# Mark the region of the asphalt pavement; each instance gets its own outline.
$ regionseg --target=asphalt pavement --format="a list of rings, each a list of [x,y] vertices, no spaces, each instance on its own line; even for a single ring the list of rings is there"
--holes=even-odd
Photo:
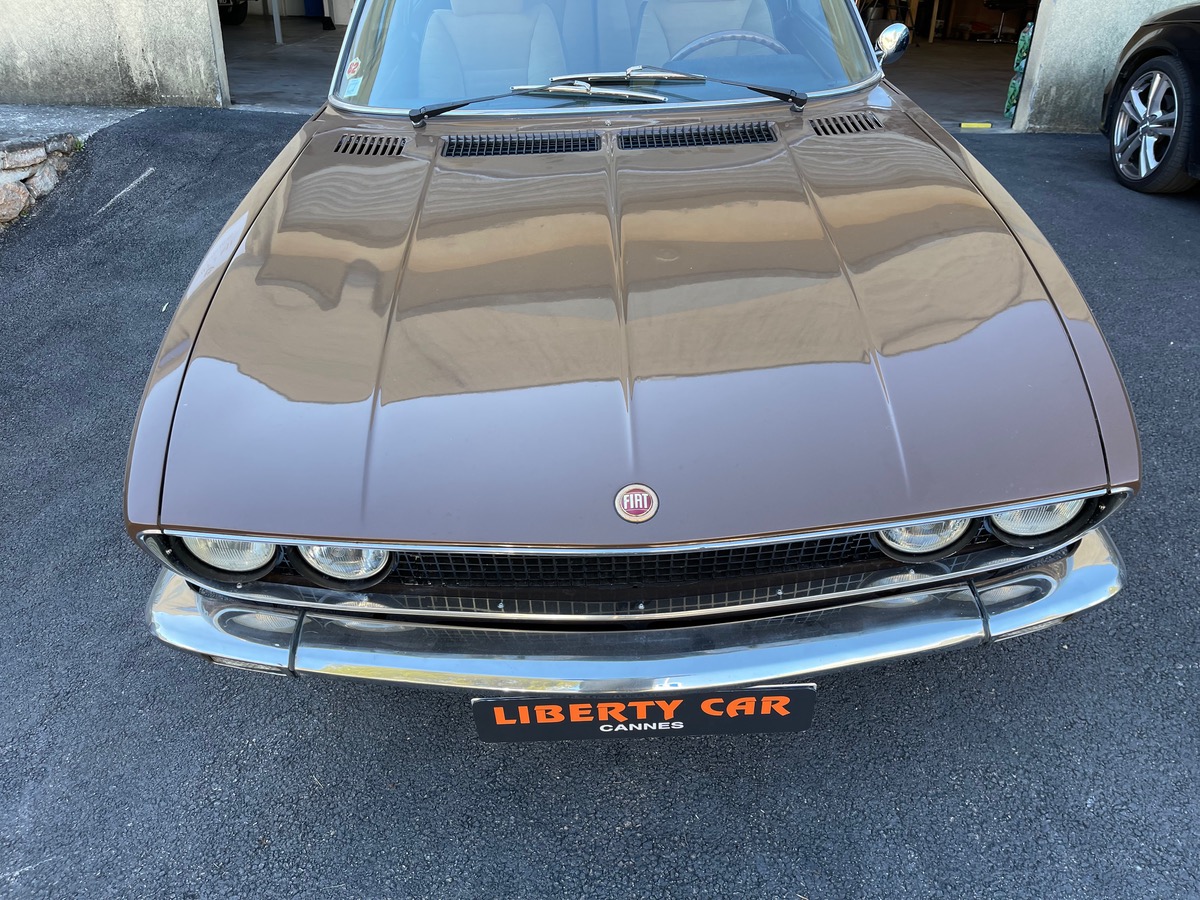
[[[984,135],[966,140],[1050,236],[1091,302],[1126,377],[1143,434],[1146,488],[1111,524],[1129,567],[1129,586],[1116,600],[1069,624],[992,647],[820,678],[815,726],[806,734],[492,746],[476,740],[464,695],[324,680],[275,678],[217,668],[154,642],[142,611],[156,568],[123,535],[121,489],[127,442],[145,375],[176,302],[217,228],[304,117],[260,113],[175,110],[145,112],[100,131],[37,212],[0,238],[0,897],[400,897],[604,896],[1193,898],[1200,895],[1200,755],[1197,742],[1200,417],[1200,194],[1145,198],[1114,184],[1098,136]]]

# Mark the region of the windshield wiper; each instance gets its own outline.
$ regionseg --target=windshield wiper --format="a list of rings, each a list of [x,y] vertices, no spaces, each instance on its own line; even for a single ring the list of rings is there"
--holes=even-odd
[[[644,91],[598,87],[584,80],[556,78],[547,84],[539,85],[516,86],[502,93],[453,101],[441,104],[424,106],[410,111],[409,117],[415,127],[422,127],[428,119],[469,105],[508,97],[527,95],[566,96],[574,98],[646,103],[656,103],[667,102],[669,98],[661,94]]]
[[[794,111],[801,111],[807,100],[807,95],[790,89],[766,86],[696,74],[680,72],[653,66],[638,65],[621,72],[606,72],[568,75],[552,78],[551,83],[568,82],[597,85],[614,84],[636,84],[661,82],[700,83],[712,82],[742,88],[789,103]]]
[[[613,89],[604,85],[668,83],[701,83],[712,82],[745,89],[789,103],[793,111],[801,112],[807,100],[807,95],[793,90],[676,71],[653,66],[637,65],[620,72],[587,73],[555,76],[545,85],[516,86],[502,93],[424,106],[411,111],[409,117],[415,127],[422,127],[428,119],[470,105],[508,97],[526,95],[567,96],[583,99],[660,103],[670,100],[667,96],[646,91]]]

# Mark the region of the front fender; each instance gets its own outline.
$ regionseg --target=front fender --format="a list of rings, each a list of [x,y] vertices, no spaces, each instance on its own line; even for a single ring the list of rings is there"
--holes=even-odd
[[[314,115],[286,145],[234,211],[203,258],[184,295],[169,326],[153,364],[141,400],[131,439],[127,460],[125,488],[125,516],[127,530],[131,537],[158,524],[163,474],[169,437],[183,379],[195,340],[213,297],[231,261],[241,246],[245,235],[275,189],[309,142],[316,128]]]

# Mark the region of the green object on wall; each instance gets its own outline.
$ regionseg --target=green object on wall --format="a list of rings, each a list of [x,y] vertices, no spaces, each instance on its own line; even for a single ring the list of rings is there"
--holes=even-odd
[[[1014,63],[1014,75],[1011,80],[1008,88],[1004,112],[1004,116],[1011,120],[1014,116],[1022,85],[1034,28],[1034,23],[1030,22],[1023,28],[1018,39],[1016,56]]]

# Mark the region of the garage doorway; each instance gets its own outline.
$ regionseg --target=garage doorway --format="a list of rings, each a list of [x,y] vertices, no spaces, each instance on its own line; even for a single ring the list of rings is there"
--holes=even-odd
[[[322,0],[246,0],[221,9],[221,33],[232,108],[312,113],[326,100],[351,8],[351,0],[334,0],[329,4],[330,16],[326,17]],[[278,44],[272,2],[280,3]]]
[[[1037,17],[1038,0],[856,0],[872,40],[892,21],[900,21],[912,28],[912,43],[903,59],[887,68],[887,78],[946,126],[954,128],[987,126],[993,129],[1007,129],[1011,122],[1005,118],[1005,105],[1014,72],[1018,39],[1023,28]]]

